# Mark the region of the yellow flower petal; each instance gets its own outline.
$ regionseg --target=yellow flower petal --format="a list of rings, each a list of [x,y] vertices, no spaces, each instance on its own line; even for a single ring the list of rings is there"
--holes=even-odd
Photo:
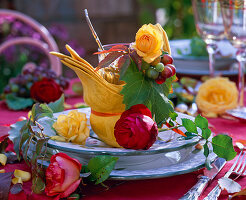
[[[211,112],[205,113],[207,112],[202,112],[202,115],[207,118],[217,118],[218,116],[219,115],[213,112]]]
[[[28,172],[21,170],[16,169],[14,172],[14,176],[17,178],[21,178],[22,181],[25,182],[30,180],[31,178],[31,174]]]
[[[12,179],[12,183],[15,184],[19,183],[22,184],[23,184],[22,178],[20,177],[16,177]]]
[[[158,25],[154,25],[150,24],[146,25],[146,24],[140,28],[136,34],[135,41],[136,42],[132,44],[132,47],[136,50],[138,55],[142,57],[147,63],[151,63],[152,62],[158,57],[161,55],[163,46],[164,46],[164,39],[163,32],[159,27]]]
[[[1,169],[0,172],[1,173],[5,173],[5,169]]]
[[[89,127],[88,129],[86,114],[84,113],[79,112],[76,110],[72,110],[66,115],[60,115],[57,120],[53,125],[53,127],[56,131],[59,136],[63,136],[66,140],[66,141],[70,141],[74,143],[80,144],[84,144],[86,140],[89,136]],[[55,136],[54,140],[59,139],[58,137],[56,138]],[[52,136],[51,140],[53,138]]]
[[[228,78],[216,77],[217,78],[212,78],[203,83],[200,87],[196,98],[196,102],[200,111],[207,113],[213,113],[220,114],[225,112],[226,110],[235,108],[237,105],[238,95],[238,91],[235,83],[230,81]]]
[[[5,165],[7,161],[7,156],[4,154],[0,154],[0,163],[3,165]]]
[[[67,139],[62,136],[53,136],[49,139],[57,141],[63,142],[67,141],[65,140]]]

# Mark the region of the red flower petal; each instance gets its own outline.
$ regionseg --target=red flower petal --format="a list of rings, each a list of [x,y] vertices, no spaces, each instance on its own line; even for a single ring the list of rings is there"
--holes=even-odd
[[[122,113],[122,117],[127,116],[131,115],[129,114],[137,113],[148,116],[151,118],[152,118],[152,115],[150,110],[143,104],[138,104],[131,107],[131,108],[127,110]]]

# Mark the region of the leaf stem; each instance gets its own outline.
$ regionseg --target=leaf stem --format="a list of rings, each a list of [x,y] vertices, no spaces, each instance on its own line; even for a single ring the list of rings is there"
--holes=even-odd
[[[168,131],[171,130],[176,129],[183,126],[181,125],[177,125],[179,126],[176,126],[168,128],[161,128],[157,130],[160,132]]]

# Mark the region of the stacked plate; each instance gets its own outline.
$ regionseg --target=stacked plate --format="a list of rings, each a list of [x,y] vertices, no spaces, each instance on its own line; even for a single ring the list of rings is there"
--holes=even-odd
[[[89,137],[87,140],[85,145],[80,145],[69,143],[50,140],[48,142],[48,147],[55,153],[58,151],[63,152],[74,158],[78,159],[82,164],[86,164],[92,156],[103,155],[111,155],[119,158],[114,169],[111,173],[110,178],[113,179],[126,179],[124,180],[140,179],[155,178],[171,176],[179,174],[182,174],[194,171],[204,166],[205,158],[202,151],[197,150],[193,147],[199,142],[199,137],[194,137],[191,139],[186,140],[181,136],[171,131],[167,131],[159,133],[159,138],[149,150],[135,150],[111,147],[99,140],[94,138],[96,135],[91,131],[93,138]],[[86,113],[88,120],[90,115],[90,108],[82,108],[77,111]],[[179,113],[178,120],[179,122],[181,118],[188,118],[193,119],[190,116]],[[70,111],[65,111],[60,113],[55,113],[53,117],[57,118],[60,114],[66,114]],[[43,133],[47,133],[52,130],[45,128]],[[211,159],[215,158],[215,154],[211,154]],[[41,121],[41,125],[45,121]]]

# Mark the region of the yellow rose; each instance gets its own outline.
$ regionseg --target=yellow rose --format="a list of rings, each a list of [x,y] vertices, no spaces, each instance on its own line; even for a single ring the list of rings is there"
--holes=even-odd
[[[138,55],[143,58],[143,60],[149,63],[153,62],[154,60],[162,54],[162,50],[166,51],[170,54],[170,49],[169,44],[166,33],[163,29],[160,24],[153,25],[151,24],[146,25],[145,23],[138,31],[135,38],[135,43],[133,43],[132,47],[136,50]]]
[[[228,78],[216,77],[218,78],[213,78],[208,80],[201,85],[198,92],[196,99],[196,102],[198,107],[202,112],[209,113],[215,113],[220,114],[225,112],[226,110],[235,108],[237,106],[238,96],[238,91],[235,83],[230,81]]]
[[[77,144],[85,144],[86,139],[89,137],[89,129],[87,126],[87,120],[86,115],[85,113],[81,113],[76,110],[75,110],[68,112],[68,115],[59,115],[57,120],[53,125],[53,127],[59,135],[63,137],[68,141],[70,141]]]

